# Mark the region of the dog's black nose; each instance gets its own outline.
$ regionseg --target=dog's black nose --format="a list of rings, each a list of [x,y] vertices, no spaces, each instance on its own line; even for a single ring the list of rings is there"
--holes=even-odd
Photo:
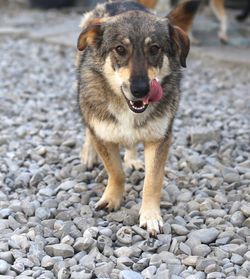
[[[148,78],[142,77],[136,77],[132,79],[131,78],[130,86],[131,92],[134,97],[138,98],[142,98],[146,96],[149,92],[150,88],[149,87],[149,82]]]

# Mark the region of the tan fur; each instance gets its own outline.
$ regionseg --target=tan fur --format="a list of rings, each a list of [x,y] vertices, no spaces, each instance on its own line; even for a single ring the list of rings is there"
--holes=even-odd
[[[151,9],[155,8],[156,5],[158,1],[156,0],[139,0],[137,1],[146,7]]]
[[[122,169],[122,165],[120,156],[119,151],[119,145],[114,143],[106,142],[100,140],[92,134],[93,143],[104,164],[106,170],[108,174],[108,183],[102,197],[99,201],[96,206],[98,209],[105,208],[109,210],[109,211],[117,209],[120,205],[122,198],[124,189],[124,185],[125,177]]]
[[[171,143],[171,135],[169,134],[166,138],[159,141],[153,142],[145,142],[145,167],[146,173],[143,190],[143,200],[142,205],[140,211],[140,226],[145,226],[154,234],[158,234],[158,228],[162,226],[163,223],[160,212],[160,203],[161,191],[163,182],[164,174],[164,168],[168,153],[169,148]]]
[[[124,157],[124,162],[127,167],[138,170],[144,169],[144,163],[140,160],[137,157],[137,153],[136,146],[132,146],[132,147],[126,149],[126,151]]]
[[[220,29],[218,33],[218,36],[221,41],[225,43],[228,41],[227,30],[227,18],[225,10],[225,5],[224,0],[212,0],[210,1],[212,9],[217,18],[220,22]]]
[[[88,169],[92,169],[98,162],[99,161],[98,158],[96,151],[92,143],[91,135],[89,130],[90,129],[86,128],[85,141],[81,151],[80,158],[81,156],[81,161],[87,168]]]

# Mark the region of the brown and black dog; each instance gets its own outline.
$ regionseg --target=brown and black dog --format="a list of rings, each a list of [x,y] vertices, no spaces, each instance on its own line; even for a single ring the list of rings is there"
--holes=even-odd
[[[160,202],[164,173],[164,168],[171,142],[172,127],[180,98],[181,67],[186,67],[186,60],[189,50],[189,41],[183,21],[180,29],[178,19],[185,15],[187,23],[192,19],[196,9],[196,1],[189,1],[179,6],[167,17],[161,18],[151,13],[141,4],[131,1],[118,1],[98,5],[93,11],[86,13],[81,23],[82,31],[78,40],[78,54],[77,58],[79,107],[86,127],[86,135],[82,153],[82,161],[88,168],[92,168],[97,162],[97,153],[102,160],[109,177],[107,186],[102,197],[97,204],[97,209],[117,210],[122,202],[125,179],[118,147],[123,146],[127,148],[124,160],[126,165],[139,168],[144,164],[136,158],[136,147],[137,143],[143,143],[145,148],[145,176],[142,205],[140,211],[140,226],[146,227],[152,236],[159,233],[163,225],[160,209]]]

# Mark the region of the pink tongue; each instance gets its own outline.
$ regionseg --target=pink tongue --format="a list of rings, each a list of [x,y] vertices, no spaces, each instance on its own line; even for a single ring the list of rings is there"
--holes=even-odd
[[[155,79],[153,79],[150,84],[150,91],[148,95],[143,99],[143,103],[146,104],[148,104],[150,102],[154,102],[158,101],[162,98],[163,92],[162,88],[158,81]]]

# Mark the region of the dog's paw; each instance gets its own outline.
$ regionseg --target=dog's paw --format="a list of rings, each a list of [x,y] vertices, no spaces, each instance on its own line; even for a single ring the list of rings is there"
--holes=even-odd
[[[124,162],[126,166],[126,167],[137,170],[144,170],[145,168],[144,162],[138,159],[131,159],[129,160],[125,160],[125,162]]]
[[[106,194],[104,193],[101,199],[96,203],[95,208],[96,210],[100,210],[103,209],[109,211],[109,212],[112,211],[119,209],[119,208],[121,204],[122,199],[122,195],[115,195]]]
[[[229,40],[227,35],[223,32],[219,32],[218,34],[218,38],[219,38],[221,43],[224,44],[228,44]]]
[[[81,163],[86,166],[87,169],[91,169],[96,165],[99,163],[98,156],[96,152],[93,147],[90,147],[84,146],[81,151],[80,156],[81,159]]]
[[[163,220],[162,218],[159,210],[155,210],[148,208],[150,209],[141,209],[140,212],[140,227],[147,229],[147,230],[151,236],[155,237],[157,234],[162,233],[163,227]]]

